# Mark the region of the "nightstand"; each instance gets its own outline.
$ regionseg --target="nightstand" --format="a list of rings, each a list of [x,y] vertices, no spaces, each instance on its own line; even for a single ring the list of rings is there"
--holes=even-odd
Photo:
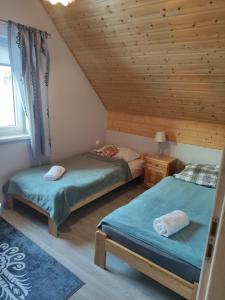
[[[144,182],[145,187],[149,188],[151,187],[163,179],[164,177],[172,175],[175,173],[176,166],[177,160],[176,158],[166,155],[148,154],[144,154],[145,165],[145,169]]]

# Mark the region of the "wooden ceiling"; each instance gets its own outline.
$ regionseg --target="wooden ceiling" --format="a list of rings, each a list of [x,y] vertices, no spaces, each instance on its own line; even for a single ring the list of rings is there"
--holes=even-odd
[[[42,0],[42,2],[59,31],[102,100],[108,111],[174,119],[182,119],[205,122],[225,124],[225,0],[78,0],[66,8],[59,4],[54,6]]]

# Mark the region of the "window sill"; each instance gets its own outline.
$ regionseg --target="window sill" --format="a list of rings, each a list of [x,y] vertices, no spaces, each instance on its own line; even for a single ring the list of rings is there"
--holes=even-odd
[[[22,134],[24,135],[20,135],[5,137],[0,137],[0,144],[6,143],[10,143],[19,141],[28,140],[30,139],[30,136],[27,134]]]

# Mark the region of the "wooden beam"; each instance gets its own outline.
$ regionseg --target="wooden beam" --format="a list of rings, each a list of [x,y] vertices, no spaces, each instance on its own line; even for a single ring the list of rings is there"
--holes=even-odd
[[[95,237],[96,237],[95,250],[95,260],[94,258],[95,264],[104,269],[105,269],[106,259],[106,252],[105,248],[106,234],[101,231],[97,231]]]
[[[48,219],[48,232],[52,235],[56,237],[58,237],[58,228],[56,224],[54,222],[49,216]]]
[[[116,242],[112,240],[102,231],[98,230],[96,233],[95,263],[104,269],[106,261],[106,252],[108,251],[119,258],[146,275],[147,276],[155,280],[180,295],[189,300],[195,300],[198,287],[198,283],[191,283],[187,281],[173,273],[163,268],[149,260],[136,253]]]
[[[8,196],[6,200],[5,205],[6,209],[10,209],[13,210],[14,208],[14,201],[13,197]]]
[[[122,260],[126,262],[131,266],[160,283],[168,288],[172,289],[174,291],[187,299],[192,299],[193,291],[195,287],[192,283],[188,282],[183,279],[150,261],[134,252],[110,239],[106,239],[105,245],[105,249],[115,255]]]

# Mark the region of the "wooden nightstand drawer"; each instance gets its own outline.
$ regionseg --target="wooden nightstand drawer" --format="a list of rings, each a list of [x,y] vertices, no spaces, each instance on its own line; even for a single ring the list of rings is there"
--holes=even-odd
[[[165,171],[164,173],[160,168],[145,168],[145,172],[144,185],[148,188],[152,187],[154,185],[163,179],[166,175]]]
[[[171,175],[175,172],[176,162],[176,158],[164,155],[161,156],[157,155],[151,155],[147,154],[144,156],[145,162],[146,160],[145,170],[144,185],[149,188],[150,187],[156,184],[160,181],[165,177]]]
[[[147,165],[150,169],[151,167],[156,168],[164,169],[166,170],[168,165],[160,162],[160,161],[149,160],[148,162],[147,160],[146,167]]]

